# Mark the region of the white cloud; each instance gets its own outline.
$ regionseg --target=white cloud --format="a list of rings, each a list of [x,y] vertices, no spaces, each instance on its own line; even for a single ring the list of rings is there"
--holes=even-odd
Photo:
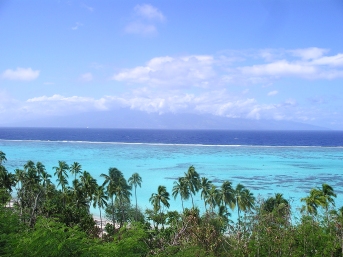
[[[29,99],[24,103],[22,108],[27,113],[34,113],[42,115],[55,115],[68,114],[93,110],[109,110],[118,106],[153,113],[184,112],[210,114],[226,117],[247,118],[259,118],[264,115],[263,111],[266,107],[260,107],[255,99],[249,98],[238,99],[233,97],[224,90],[206,92],[195,95],[178,91],[168,92],[158,92],[144,89],[134,91],[129,94],[120,96],[105,96],[98,99],[90,97],[73,96],[67,97],[57,94],[50,96],[42,96]]]
[[[164,21],[165,17],[162,12],[155,7],[151,5],[147,4],[144,4],[140,5],[136,5],[134,8],[135,17],[125,26],[124,30],[126,33],[133,34],[147,35],[156,34],[157,32],[157,24]]]
[[[312,64],[313,63],[315,65],[321,65],[338,66],[343,66],[343,54],[336,54],[338,55],[330,56],[326,56],[313,60]]]
[[[303,121],[307,119],[314,119],[317,113],[310,109],[303,108],[292,98],[278,104],[265,104],[252,97],[248,97],[242,94],[236,95],[226,89],[214,89],[188,93],[183,90],[168,89],[166,90],[156,90],[146,87],[133,90],[125,94],[113,96],[105,96],[98,98],[78,96],[64,96],[57,94],[50,96],[42,96],[31,98],[24,102],[12,101],[2,101],[1,99],[9,99],[6,95],[2,96],[0,91],[0,113],[5,115],[10,120],[16,118],[41,117],[59,115],[68,115],[76,113],[91,111],[103,111],[121,108],[129,108],[133,110],[138,110],[150,113],[181,113],[210,114],[225,117],[235,118],[288,120]]]
[[[40,72],[39,70],[33,70],[30,68],[22,68],[18,67],[16,70],[6,69],[2,74],[2,78],[4,79],[13,80],[17,80],[28,81],[36,79],[39,76]]]
[[[307,76],[313,74],[315,74],[317,70],[314,66],[298,63],[291,63],[285,60],[282,60],[278,61],[266,64],[257,65],[242,67],[238,69],[241,70],[243,74],[249,74],[261,76],[285,76],[290,75],[303,76]]]
[[[123,70],[112,77],[112,79],[119,81],[126,81],[132,83],[145,83],[152,86],[160,85],[164,85],[172,87],[185,86],[191,86],[206,87],[209,81],[215,74],[213,67],[214,63],[214,58],[211,56],[193,55],[195,56],[171,57],[167,56],[154,58],[147,62],[146,66],[140,66],[130,69]]]
[[[260,51],[256,54],[251,53],[246,55],[246,62],[249,62],[249,65],[237,67],[236,80],[240,78],[242,83],[242,81],[256,83],[267,82],[265,80],[291,76],[296,77],[300,77],[306,79],[326,79],[331,80],[343,77],[343,71],[341,67],[343,66],[343,54],[339,53],[335,55],[324,55],[330,50],[324,49],[312,47],[313,48],[309,48],[290,50],[283,50],[269,49]],[[265,63],[259,63],[258,57],[264,59]],[[240,77],[242,74],[244,78]]]
[[[146,35],[153,34],[157,32],[155,25],[151,24],[145,24],[139,21],[135,21],[128,24],[125,28],[125,32],[131,34],[137,34]]]
[[[225,90],[215,90],[194,94],[186,93],[179,91],[170,91],[158,92],[146,89],[133,92],[130,94],[122,97],[121,100],[122,106],[126,106],[132,109],[148,112],[166,113],[170,112],[175,113],[185,112],[189,113],[206,114],[210,114],[218,116],[233,118],[243,118],[256,119],[267,118],[271,119],[275,110],[286,108],[290,108],[290,106],[281,104],[279,106],[273,105],[266,105],[258,103],[256,99],[252,98],[237,98]]]
[[[322,70],[324,71],[320,71],[314,78],[315,79],[322,79],[331,80],[341,78],[343,78],[343,70]]]
[[[163,21],[165,18],[161,11],[159,10],[155,7],[151,5],[147,4],[143,4],[141,5],[136,5],[134,8],[135,13],[140,16],[146,19]]]
[[[300,58],[294,60],[294,56],[293,50],[281,50],[279,55],[275,49],[265,50],[262,55],[260,50],[255,52],[249,51],[245,54],[240,52],[229,52],[230,57],[225,57],[222,52],[220,56],[210,55],[191,55],[175,57],[171,56],[165,56],[153,58],[143,65],[121,70],[112,76],[113,80],[125,82],[132,85],[139,84],[144,84],[147,86],[165,86],[177,88],[181,86],[185,88],[195,87],[204,88],[214,87],[218,88],[230,85],[237,85],[246,86],[259,84],[265,87],[274,84],[274,80],[279,80],[285,77],[297,77],[302,79],[313,80],[322,79],[331,80],[343,77],[343,70],[340,65],[343,64],[343,54],[338,54],[331,56],[327,56],[321,55],[327,50],[317,49],[304,49]],[[300,56],[301,49],[295,50]],[[283,59],[278,60],[276,56],[282,56]],[[271,54],[268,58],[268,50]],[[238,56],[245,56],[244,59]],[[270,57],[271,61],[267,61]],[[235,53],[237,58],[234,57]]]
[[[257,53],[256,55],[253,50],[252,54],[251,52],[249,58],[257,56],[258,58],[262,58],[263,59],[267,62],[270,62],[284,58],[285,54],[285,51],[282,49],[264,49],[256,51],[258,52]]]
[[[50,97],[47,96],[35,97],[27,100],[27,102],[43,102],[60,101],[66,101],[71,102],[80,101],[80,100],[84,102],[90,99],[91,98],[81,97],[74,96],[72,97],[64,97],[61,95],[56,94]]]
[[[108,108],[107,103],[109,102],[109,98],[105,97],[99,99],[95,99],[91,97],[86,97],[76,96],[67,97],[57,94],[51,96],[45,96],[30,98],[25,102],[32,105],[26,107],[33,111],[39,112],[58,113],[64,112],[71,113],[79,111],[83,111],[95,109],[102,110],[107,110]],[[42,109],[42,105],[44,108]]]
[[[219,116],[227,117],[232,118],[252,118],[248,115],[257,103],[254,98],[236,98],[229,95],[224,91],[214,91],[207,94],[201,95],[196,98],[196,104],[195,109],[203,113],[207,113]]]
[[[83,24],[79,22],[76,22],[75,26],[74,26],[70,29],[75,30],[79,29],[79,27],[83,26]]]
[[[268,94],[268,96],[273,96],[279,93],[278,92],[277,90],[273,90],[275,91],[270,91]]]
[[[115,85],[126,86],[125,93],[97,98],[92,97],[52,95],[35,97],[21,103],[0,103],[0,109],[5,110],[7,105],[20,106],[17,110],[27,113],[38,115],[67,114],[92,110],[110,110],[114,108],[123,107],[147,112],[164,113],[172,112],[177,113],[185,112],[192,113],[211,114],[225,117],[238,118],[287,120],[302,121],[314,119],[319,116],[316,103],[306,107],[303,99],[289,99],[285,101],[271,104],[265,104],[261,97],[274,96],[280,92],[275,88],[279,84],[274,81],[285,78],[301,78],[294,82],[299,84],[299,91],[302,85],[301,80],[335,79],[343,77],[343,70],[341,64],[342,53],[328,55],[324,50],[308,49],[300,50],[295,54],[290,50],[282,50],[272,49],[264,51],[263,55],[260,51],[249,51],[245,54],[231,52],[228,57],[221,52],[219,56],[211,55],[161,56],[152,58],[143,64],[120,70],[111,76],[116,81]],[[83,81],[89,81],[93,79],[92,73],[84,73],[79,78]],[[266,93],[259,94],[260,99],[253,96],[260,89]],[[332,85],[328,82],[328,88]]]
[[[79,78],[80,81],[84,82],[88,82],[93,80],[93,76],[92,73],[84,73],[86,74],[82,74]]]
[[[305,60],[316,59],[320,58],[324,53],[328,52],[328,49],[317,48],[315,47],[310,47],[312,48],[308,48],[300,49],[290,50],[290,54],[291,53],[295,56],[301,57],[301,58]]]
[[[92,12],[94,11],[94,8],[86,5],[84,3],[82,6],[89,11]]]

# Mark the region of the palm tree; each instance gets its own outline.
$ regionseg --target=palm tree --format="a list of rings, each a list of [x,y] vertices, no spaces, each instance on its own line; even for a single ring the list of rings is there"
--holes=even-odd
[[[21,187],[22,189],[22,184],[26,176],[26,172],[24,170],[20,169],[15,169],[15,178],[18,186],[17,191],[20,191]]]
[[[136,209],[136,221],[137,219],[137,214],[138,210],[137,199],[136,190],[137,186],[141,187],[142,179],[138,173],[134,173],[128,180],[128,182],[130,186],[134,186],[135,190]]]
[[[245,189],[243,192],[243,199],[244,203],[242,208],[241,206],[241,208],[244,212],[253,210],[254,209],[255,201],[255,197],[254,197],[252,192],[248,189]]]
[[[326,207],[327,205],[327,198],[324,196],[322,191],[318,189],[314,188],[310,190],[310,195],[306,197],[302,198],[301,197],[301,202],[305,202],[305,204],[302,208],[302,211],[306,211],[308,214],[317,215],[317,208],[321,206],[322,207]]]
[[[337,196],[334,192],[333,188],[329,185],[323,182],[322,187],[320,190],[322,191],[322,193],[326,200],[326,203],[325,208],[327,212],[328,210],[329,204],[332,204],[334,207],[335,205],[334,197],[335,199]]]
[[[183,212],[184,210],[183,200],[188,200],[190,195],[190,192],[187,186],[187,184],[185,180],[185,178],[181,177],[176,181],[174,181],[174,185],[173,187],[172,194],[175,200],[177,196],[180,195],[182,206]]]
[[[6,155],[4,152],[0,151],[0,165],[1,167],[2,163],[4,163],[6,160],[7,162]]]
[[[68,181],[67,178],[62,175],[63,176],[59,176],[57,179],[58,185],[61,185],[61,189],[62,188],[61,190],[64,194],[67,188],[66,186],[68,185]]]
[[[73,173],[75,177],[73,178],[76,179],[76,175],[80,173],[81,173],[82,167],[80,166],[82,165],[77,162],[74,162],[70,167],[70,171],[72,175]]]
[[[124,176],[121,176],[118,181],[114,189],[115,199],[119,204],[119,207],[121,211],[122,215],[120,222],[120,227],[122,227],[123,223],[126,219],[125,220],[125,215],[124,204],[126,203],[130,203],[131,192],[132,187],[128,185],[126,179],[125,180]]]
[[[25,183],[28,188],[31,189],[34,187],[38,185],[41,180],[40,174],[38,172],[36,167],[32,161],[28,161],[24,166],[24,167],[26,170],[26,172]]]
[[[274,197],[270,197],[262,203],[261,208],[262,213],[268,217],[273,221],[273,224],[284,225],[289,225],[290,223],[290,206],[288,200],[285,199],[281,193],[275,193]]]
[[[202,177],[201,180],[200,184],[201,194],[201,199],[203,199],[205,204],[205,210],[206,208],[206,202],[205,200],[212,186],[212,181],[208,180],[206,177]]]
[[[1,165],[0,166],[0,188],[3,188],[9,192],[12,192],[12,186],[16,185],[15,184],[15,178],[13,174],[9,173],[5,167]]]
[[[157,193],[153,193],[151,196],[149,200],[153,206],[155,211],[158,212],[159,210],[161,214],[162,213],[161,206],[162,203],[165,207],[169,208],[170,204],[169,203],[169,194],[167,191],[165,186],[160,185],[158,188]]]
[[[37,162],[36,165],[36,169],[39,175],[40,174],[41,175],[42,174],[46,171],[45,167],[41,162]]]
[[[41,171],[41,176],[42,182],[43,180],[42,186],[45,188],[49,186],[51,182],[50,177],[51,179],[51,175],[49,174],[44,170],[45,171]]]
[[[66,185],[68,185],[67,176],[68,178],[67,170],[69,170],[69,167],[65,161],[58,161],[58,166],[53,167],[55,170],[54,176],[57,176],[58,186],[61,185],[62,189],[63,197],[63,205],[65,208],[66,196]]]
[[[334,198],[338,197],[337,196],[334,192],[333,188],[329,185],[325,183],[323,183],[321,189],[322,193],[326,200],[326,202],[325,206],[324,206],[327,219],[328,226],[330,222],[329,210],[329,206],[331,203],[334,207],[335,206],[335,202]]]
[[[119,170],[116,168],[109,168],[108,175],[103,173],[100,176],[106,179],[105,180],[103,183],[103,185],[107,185],[107,190],[109,195],[112,197],[114,196],[114,190],[115,186],[118,182],[121,176],[122,177],[123,177],[123,173]]]
[[[222,185],[221,184],[220,192],[221,204],[225,205],[223,206],[229,205],[231,209],[234,206],[235,202],[235,197],[234,190],[232,187],[232,183],[229,181],[224,181]]]
[[[85,207],[89,207],[89,199],[85,199],[87,198],[87,193],[85,188],[84,188],[82,183],[77,179],[76,179],[72,181],[72,190],[69,190],[69,196],[71,196],[73,204],[74,203],[76,207],[76,208]]]
[[[30,172],[36,172],[36,170],[37,172],[36,167],[33,161],[30,160],[28,161],[24,164],[24,168],[26,172],[32,171]]]
[[[232,205],[232,209],[234,209],[237,205],[238,219],[240,225],[240,211],[247,211],[253,209],[255,199],[252,193],[246,188],[242,184],[238,184],[234,190],[234,201]]]
[[[49,176],[46,172],[45,167],[41,162],[34,163],[33,161],[29,160],[24,166],[25,171],[24,178],[22,181],[22,191],[17,195],[21,197],[21,214],[24,208],[29,216],[29,222],[30,226],[33,226],[35,222],[37,214],[42,203],[42,198],[44,198],[46,190],[46,184],[49,183]],[[18,176],[21,172],[18,170]],[[44,179],[42,183],[40,182]]]
[[[214,208],[218,205],[219,205],[220,201],[220,192],[216,186],[212,184],[210,189],[207,194],[205,200],[205,205],[208,204],[210,205],[211,211],[212,212],[214,212]]]
[[[86,193],[87,201],[89,201],[91,200],[95,190],[97,187],[98,186],[97,183],[96,179],[93,178],[89,172],[85,171],[84,171],[82,175],[80,177],[80,181],[83,188],[83,191]]]
[[[17,187],[17,201],[20,207],[21,214],[22,214],[23,206],[23,198],[24,194],[23,189],[23,185],[26,177],[26,173],[25,170],[21,169],[16,169],[15,172],[15,176],[14,174],[15,180],[18,186]]]
[[[37,172],[40,177],[41,182],[42,180],[42,185],[45,190],[48,186],[49,186],[51,182],[50,177],[51,179],[51,175],[46,172],[46,168],[45,167],[41,162],[37,162],[36,164],[36,168]]]
[[[102,186],[98,186],[95,191],[93,197],[93,206],[95,209],[97,205],[99,209],[100,216],[101,234],[103,237],[102,224],[102,220],[101,209],[108,205],[107,204],[108,197],[105,192],[104,189],[105,188],[101,185]]]
[[[193,165],[191,166],[190,166],[184,178],[187,185],[189,189],[193,207],[194,209],[194,205],[193,196],[199,190],[200,184],[200,178],[199,174],[196,171]]]
[[[8,172],[4,166],[0,165],[0,189],[1,203],[5,205],[10,199],[11,197],[10,193],[12,190],[12,185],[16,185],[15,184],[14,176]]]
[[[107,188],[106,188],[108,196],[111,198],[112,218],[112,222],[114,226],[115,222],[115,218],[114,203],[115,190],[116,186],[119,182],[120,178],[123,177],[123,173],[119,170],[116,168],[111,168],[113,167],[109,168],[108,175],[103,173],[100,176],[106,179],[104,180],[103,185],[103,186],[107,185]]]
[[[57,176],[58,185],[61,185],[63,193],[65,190],[65,188],[68,183],[66,178],[68,177],[67,170],[69,170],[69,167],[65,161],[58,161],[58,166],[53,167],[54,170],[55,168],[55,172],[54,175]]]
[[[270,197],[265,201],[264,202],[262,208],[263,206],[263,210],[269,213],[273,212],[274,211],[278,211],[285,208],[286,206],[287,208],[289,204],[288,201],[282,196],[284,195],[280,193],[276,193],[274,197]]]
[[[335,223],[336,223],[337,233],[340,239],[341,251],[341,256],[343,256],[343,207],[341,207],[337,210],[334,210],[332,214],[334,215]]]
[[[95,191],[98,186],[96,179],[93,178],[89,172],[85,171],[84,171],[80,177],[80,184],[81,192],[77,191],[76,192],[78,195],[78,204],[81,204],[88,207],[88,212],[91,210],[89,210],[91,202],[91,201],[95,192]],[[79,180],[77,179],[76,179],[72,182],[76,182]]]

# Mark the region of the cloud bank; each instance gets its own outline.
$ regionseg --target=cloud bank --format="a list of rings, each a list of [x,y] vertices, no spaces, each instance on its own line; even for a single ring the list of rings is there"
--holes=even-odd
[[[40,73],[40,71],[38,70],[33,70],[30,68],[22,68],[18,67],[16,70],[8,69],[3,72],[1,76],[3,79],[14,80],[29,81],[37,79]]]
[[[125,26],[124,31],[129,34],[148,35],[154,34],[157,33],[157,27],[158,23],[165,22],[166,18],[162,12],[157,8],[149,4],[142,4],[140,5],[136,5],[133,10],[134,10],[134,16],[130,22]]]
[[[117,88],[121,88],[120,93],[100,97],[78,96],[64,96],[60,94],[38,96],[28,99],[24,102],[12,101],[3,102],[0,111],[1,115],[16,116],[10,110],[16,110],[16,115],[38,115],[42,116],[57,115],[67,115],[73,113],[110,110],[124,108],[151,113],[181,113],[208,114],[232,118],[284,120],[305,122],[327,117],[333,120],[342,114],[338,111],[325,113],[318,105],[316,99],[320,99],[321,105],[330,102],[323,96],[317,96],[307,97],[308,104],[301,103],[295,98],[282,96],[287,89],[276,88],[277,84],[285,78],[292,78],[302,81],[327,80],[343,79],[343,54],[339,53],[330,55],[328,49],[312,48],[291,50],[277,49],[267,49],[252,51],[229,51],[211,55],[160,56],[154,57],[142,64],[134,67],[123,68],[111,75],[109,83],[113,83]],[[17,70],[7,70],[1,74],[3,79],[32,80],[39,76],[39,70],[18,68]],[[80,81],[93,83],[93,73],[84,73],[79,77]],[[261,91],[260,97],[252,92],[257,88]]]

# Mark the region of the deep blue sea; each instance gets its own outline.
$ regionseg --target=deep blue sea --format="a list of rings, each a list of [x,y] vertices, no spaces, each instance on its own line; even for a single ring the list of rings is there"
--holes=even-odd
[[[128,129],[85,129],[49,128],[0,128],[0,150],[6,153],[8,161],[4,164],[9,171],[22,167],[29,160],[42,162],[46,167],[47,171],[54,175],[53,167],[57,165],[60,159],[70,164],[76,161],[82,165],[83,169],[88,171],[102,184],[101,173],[107,173],[109,167],[115,167],[122,171],[127,180],[133,173],[138,172],[143,180],[142,187],[137,189],[139,205],[144,210],[151,207],[149,201],[150,195],[157,190],[158,185],[165,185],[171,194],[173,182],[179,177],[184,175],[190,165],[194,165],[199,174],[208,178],[218,186],[225,180],[231,180],[234,186],[240,183],[244,185],[252,191],[257,199],[268,197],[277,193],[281,193],[292,202],[295,210],[301,206],[299,199],[306,196],[311,188],[320,187],[322,183],[328,183],[333,187],[338,195],[336,202],[337,207],[343,206],[343,131],[242,131],[204,130],[150,130]],[[170,210],[181,210],[181,201],[170,196]],[[195,200],[199,208],[205,208],[200,196]],[[96,216],[97,211],[93,210]]]
[[[200,130],[159,130],[137,129],[98,129],[76,128],[0,128],[0,140],[26,140],[49,141],[74,141],[99,142],[145,143],[164,144],[183,144],[206,145],[233,145],[256,146],[311,146],[334,147],[343,147],[343,131],[258,131],[254,130],[250,131]]]

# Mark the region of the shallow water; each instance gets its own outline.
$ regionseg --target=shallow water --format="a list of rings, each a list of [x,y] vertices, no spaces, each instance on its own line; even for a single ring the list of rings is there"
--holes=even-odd
[[[300,206],[299,198],[306,196],[311,188],[318,187],[323,183],[327,183],[333,187],[338,195],[335,206],[339,207],[343,205],[343,147],[293,147],[249,146],[215,146],[171,144],[150,144],[75,142],[27,141],[0,140],[0,150],[6,153],[7,161],[5,165],[8,170],[12,172],[17,168],[21,168],[29,160],[42,162],[50,174],[54,173],[53,167],[57,166],[59,159],[71,164],[76,161],[80,163],[83,169],[91,173],[93,177],[97,179],[99,184],[103,182],[100,173],[107,173],[109,167],[115,167],[122,171],[127,180],[133,173],[138,172],[143,180],[142,187],[137,189],[138,202],[142,210],[152,207],[149,201],[151,194],[155,192],[159,185],[165,185],[171,194],[174,181],[185,173],[190,165],[194,165],[199,174],[210,179],[218,186],[225,180],[230,180],[235,187],[240,182],[253,192],[256,198],[261,197],[265,198],[276,193],[283,193],[286,199],[290,199],[295,207]],[[170,210],[176,210],[181,211],[181,202],[179,198],[174,200],[171,195]],[[204,209],[204,204],[199,195],[195,201],[198,207]],[[184,206],[192,206],[189,200]],[[92,210],[96,216],[98,210]],[[70,182],[74,176],[70,176]]]

